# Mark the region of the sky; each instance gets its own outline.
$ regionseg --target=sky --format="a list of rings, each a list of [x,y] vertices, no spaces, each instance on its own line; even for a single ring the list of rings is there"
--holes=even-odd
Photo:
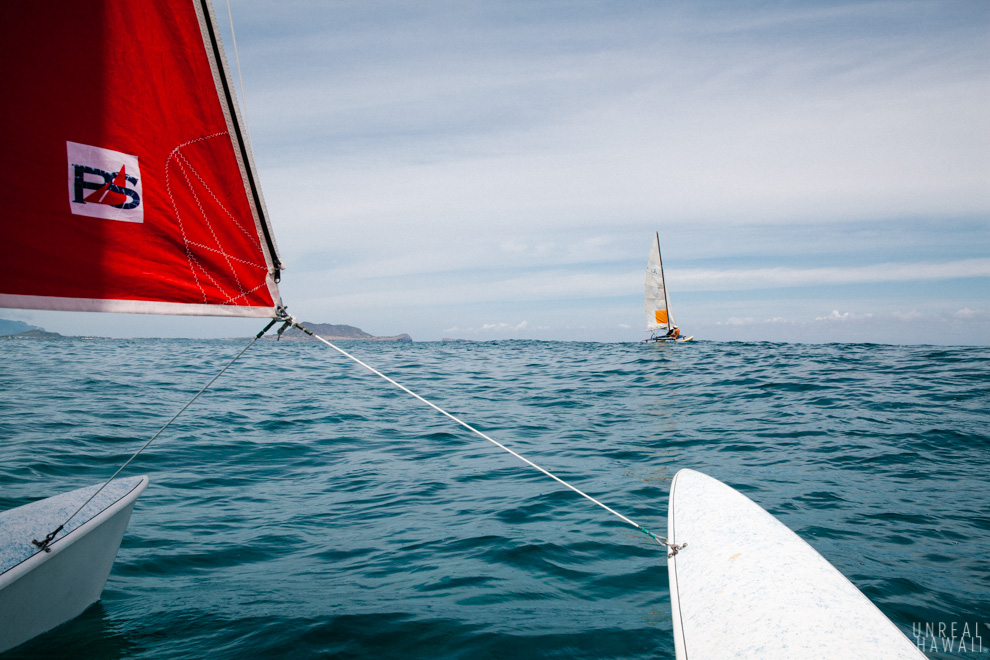
[[[379,336],[407,333],[420,342],[444,338],[636,341],[645,338],[644,269],[653,234],[659,231],[672,312],[683,332],[699,339],[990,345],[990,2],[945,0],[854,2],[471,1],[331,2],[230,0],[243,80],[242,94],[262,186],[283,260],[282,298],[299,320],[354,325]],[[66,334],[110,336],[248,336],[264,325],[260,321],[1,310],[0,315]],[[229,26],[223,27],[228,60],[234,61]],[[223,24],[227,6],[214,0]]]

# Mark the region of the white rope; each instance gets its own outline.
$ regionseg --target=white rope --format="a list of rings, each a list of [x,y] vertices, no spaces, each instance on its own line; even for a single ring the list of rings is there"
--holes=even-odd
[[[313,333],[293,320],[293,325],[308,334],[314,337],[336,351],[444,415],[458,424],[488,441],[568,488],[631,525],[644,532],[662,544],[667,546],[666,539],[658,538],[647,529],[570,484],[465,422],[397,382],[361,360],[345,351],[324,338]]]
[[[77,515],[153,442],[184,412],[222,375],[257,341],[280,319],[274,319],[260,332],[232,359],[215,375],[176,413],[148,440],[136,451],[84,502],[60,525],[46,536],[42,541],[35,540],[31,541],[43,551],[50,552],[49,546],[59,532]]]

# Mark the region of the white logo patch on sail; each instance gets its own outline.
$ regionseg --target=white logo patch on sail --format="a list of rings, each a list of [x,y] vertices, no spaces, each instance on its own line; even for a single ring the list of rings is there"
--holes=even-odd
[[[97,147],[67,141],[69,207],[73,214],[110,220],[143,223],[142,183],[137,156]]]

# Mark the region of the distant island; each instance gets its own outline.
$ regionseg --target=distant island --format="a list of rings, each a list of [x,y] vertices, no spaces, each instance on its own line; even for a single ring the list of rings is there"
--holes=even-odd
[[[21,321],[17,321],[2,319],[0,319],[0,335],[12,335],[32,330],[39,329],[35,326],[30,325]]]
[[[336,340],[390,342],[413,342],[412,338],[407,333],[394,336],[374,336],[354,326],[333,324],[306,322],[300,323],[315,334],[327,340]],[[289,328],[282,336],[282,340],[315,340],[296,328]],[[274,338],[273,334],[268,338]]]
[[[17,333],[9,334],[0,334],[0,339],[39,339],[64,338],[64,336],[58,333],[49,332],[39,328],[34,328],[29,330]]]
[[[52,332],[48,332],[41,328],[24,323],[25,322],[0,319],[0,338],[28,339],[45,338],[61,338],[62,335]]]

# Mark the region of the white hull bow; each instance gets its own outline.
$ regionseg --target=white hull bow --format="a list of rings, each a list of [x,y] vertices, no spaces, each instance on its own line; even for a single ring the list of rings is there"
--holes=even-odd
[[[148,477],[141,476],[114,481],[68,523],[49,546],[50,552],[41,551],[31,540],[43,538],[66,520],[99,486],[83,488],[0,513],[0,654],[77,616],[99,599],[117,553],[136,500],[148,485]]]

